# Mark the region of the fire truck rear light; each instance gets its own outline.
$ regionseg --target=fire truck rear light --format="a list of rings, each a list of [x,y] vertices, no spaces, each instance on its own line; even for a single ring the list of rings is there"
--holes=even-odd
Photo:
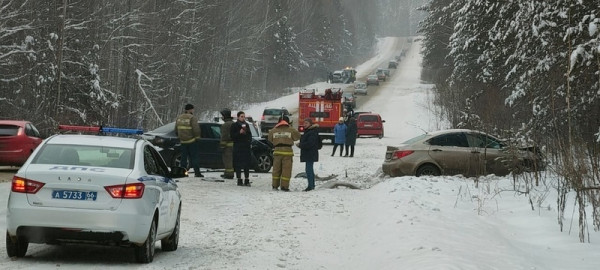
[[[108,186],[104,187],[113,198],[132,199],[137,199],[142,197],[144,192],[145,186],[143,183],[136,183],[132,184]]]
[[[27,193],[34,194],[38,192],[45,184],[45,183],[40,182],[27,179],[16,176],[14,176],[12,180],[12,185],[11,189],[13,192],[22,193]]]

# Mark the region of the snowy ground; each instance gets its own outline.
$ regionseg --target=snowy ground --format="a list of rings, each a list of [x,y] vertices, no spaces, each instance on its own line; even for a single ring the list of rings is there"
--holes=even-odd
[[[301,192],[306,186],[305,178],[293,178],[290,193],[271,191],[270,174],[251,174],[252,187],[237,187],[233,181],[222,183],[205,182],[195,178],[181,179],[180,188],[184,198],[180,246],[176,252],[157,252],[154,262],[148,265],[139,265],[133,262],[133,251],[126,249],[89,246],[59,246],[31,245],[26,258],[15,260],[0,255],[0,269],[232,269],[600,269],[600,235],[590,230],[590,243],[579,243],[577,231],[577,214],[571,215],[574,203],[567,203],[565,232],[560,232],[557,222],[556,190],[539,188],[527,196],[514,193],[511,177],[482,177],[478,186],[474,186],[473,179],[461,177],[382,177],[381,168],[386,146],[397,144],[426,130],[445,128],[435,117],[435,110],[430,104],[429,87],[419,82],[420,63],[419,44],[414,43],[390,80],[356,110],[369,110],[380,113],[386,121],[384,139],[364,138],[358,139],[354,158],[330,157],[332,145],[325,145],[320,153],[320,162],[315,165],[318,176],[337,175],[337,180],[355,183],[364,189],[326,189],[319,185],[315,191]],[[381,65],[398,52],[390,51],[394,38],[381,41],[381,54],[360,68],[360,73]],[[294,107],[298,98],[294,95],[245,109],[258,116],[266,105]],[[0,231],[5,229],[6,202],[10,183],[0,183]],[[297,148],[293,174],[304,172]],[[0,254],[7,254],[5,247],[0,245]],[[530,197],[536,210],[531,211]],[[4,243],[4,233],[0,238]]]

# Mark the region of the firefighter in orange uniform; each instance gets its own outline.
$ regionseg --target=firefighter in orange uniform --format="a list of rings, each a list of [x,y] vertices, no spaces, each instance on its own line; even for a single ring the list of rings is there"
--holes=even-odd
[[[300,133],[289,124],[289,118],[286,116],[281,116],[277,125],[269,131],[268,139],[274,146],[274,162],[272,172],[272,186],[273,190],[277,190],[280,187],[282,191],[289,191],[289,185],[292,173],[293,155],[294,155],[292,147],[295,141],[299,140],[301,136]]]

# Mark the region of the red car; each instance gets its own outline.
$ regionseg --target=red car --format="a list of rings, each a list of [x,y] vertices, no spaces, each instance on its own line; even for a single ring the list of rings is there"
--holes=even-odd
[[[383,125],[384,121],[379,114],[373,113],[360,113],[357,117],[358,137],[363,136],[375,136],[381,138],[384,136],[384,129]]]
[[[4,120],[0,120],[0,165],[11,166],[21,166],[28,158],[35,149],[43,140],[41,137],[39,132],[31,122],[25,121]]]

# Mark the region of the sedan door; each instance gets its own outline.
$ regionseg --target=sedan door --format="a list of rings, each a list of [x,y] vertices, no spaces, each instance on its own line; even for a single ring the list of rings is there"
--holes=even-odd
[[[477,170],[478,175],[484,174],[490,174],[492,173],[501,176],[509,174],[510,170],[510,160],[508,159],[508,155],[502,144],[496,139],[488,135],[481,133],[474,132],[466,134],[470,147],[480,155],[480,157],[477,161],[479,169]]]
[[[432,138],[427,142],[430,144],[429,155],[442,169],[442,174],[449,175],[461,174],[466,175],[471,175],[476,169],[476,157],[472,151],[468,146],[468,143],[465,134],[462,132],[454,132],[452,133],[442,134]]]
[[[159,221],[157,231],[161,233],[169,229],[172,222],[171,218],[172,214],[170,211],[172,211],[171,203],[173,199],[171,194],[175,188],[169,182],[168,173],[168,169],[154,148],[149,145],[145,145],[143,154],[144,160],[144,168],[148,176],[144,176],[144,183],[147,189],[145,192],[156,192],[158,208],[159,208]]]
[[[199,141],[199,159],[200,167],[209,168],[224,168],[222,157],[222,152],[220,148],[220,124],[216,123],[200,123],[201,134],[201,138]]]

